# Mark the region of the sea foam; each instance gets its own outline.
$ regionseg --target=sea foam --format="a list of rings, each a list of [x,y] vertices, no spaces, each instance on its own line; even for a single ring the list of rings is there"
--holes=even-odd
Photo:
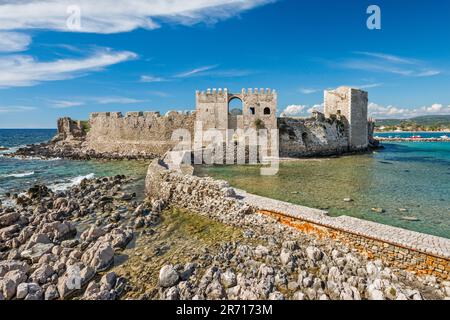
[[[95,176],[94,172],[89,174],[75,177],[71,179],[67,182],[61,183],[57,183],[49,186],[49,188],[53,191],[63,191],[68,189],[79,184],[85,179],[93,179]]]
[[[7,174],[0,175],[1,178],[7,178],[9,177],[20,178],[34,175],[35,173],[34,171],[30,171],[30,172],[17,173]]]

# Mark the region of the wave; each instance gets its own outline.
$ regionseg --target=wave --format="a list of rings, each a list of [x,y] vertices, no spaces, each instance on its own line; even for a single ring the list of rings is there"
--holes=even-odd
[[[9,177],[20,178],[30,176],[35,174],[35,172],[33,171],[29,171],[31,172],[16,173],[0,175],[0,177],[5,178]]]
[[[0,150],[0,154],[9,154],[14,153],[20,149],[21,148],[26,147],[26,145],[18,145],[20,146],[6,147],[8,149],[4,150]]]
[[[71,179],[67,182],[61,183],[57,183],[49,186],[49,188],[53,191],[63,191],[80,184],[84,179],[93,179],[95,176],[94,172],[89,174],[75,177]]]
[[[5,158],[17,160],[22,160],[29,161],[33,160],[44,161],[58,161],[63,159],[59,157],[51,158],[44,158],[36,156],[11,156],[13,157],[6,155],[9,153],[14,153],[12,152],[4,153],[0,152],[0,158]]]

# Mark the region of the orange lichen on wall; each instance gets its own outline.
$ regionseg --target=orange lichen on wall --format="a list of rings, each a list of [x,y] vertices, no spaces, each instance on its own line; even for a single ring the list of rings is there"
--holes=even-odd
[[[347,246],[355,249],[361,254],[365,256],[369,259],[380,259],[388,266],[397,268],[413,272],[419,275],[433,275],[445,280],[450,278],[450,261],[446,259],[433,256],[424,252],[420,252],[380,240],[366,237],[341,230],[331,228],[285,215],[280,213],[260,209],[257,213],[269,216],[273,218],[280,223],[290,226],[306,234],[315,236],[321,239],[326,238],[339,242]]]

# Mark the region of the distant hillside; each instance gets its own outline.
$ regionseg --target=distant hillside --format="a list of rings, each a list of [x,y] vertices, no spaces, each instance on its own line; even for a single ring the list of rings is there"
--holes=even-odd
[[[383,127],[392,126],[396,126],[414,124],[418,126],[450,127],[450,115],[432,115],[428,116],[421,116],[408,119],[376,119],[376,126],[378,127],[385,126]]]

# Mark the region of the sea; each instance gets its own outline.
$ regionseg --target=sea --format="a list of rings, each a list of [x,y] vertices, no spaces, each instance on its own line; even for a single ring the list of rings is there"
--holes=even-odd
[[[132,188],[143,194],[145,174],[149,165],[149,161],[100,161],[96,160],[88,161],[78,161],[55,158],[53,159],[43,160],[36,158],[29,158],[25,159],[5,157],[5,154],[13,152],[19,148],[30,144],[46,142],[55,136],[57,130],[53,129],[0,129],[0,197],[3,204],[8,203],[4,193],[20,193],[37,184],[44,184],[55,191],[66,189],[81,182],[85,178],[91,178],[105,176],[113,176],[119,174],[127,175],[135,178]],[[1,150],[6,147],[8,150]]]
[[[231,185],[256,194],[311,207],[324,209],[334,216],[347,215],[435,235],[450,238],[450,142],[390,142],[383,144],[385,148],[369,154],[290,161],[281,163],[279,173],[275,176],[260,176],[259,166],[203,166],[197,169],[197,174],[211,176],[229,181]],[[21,193],[36,184],[44,184],[55,190],[62,190],[79,183],[82,179],[123,174],[136,178],[132,189],[143,195],[145,174],[150,161],[80,161],[57,159],[42,160],[33,158],[23,159],[4,157],[5,153],[11,152],[24,145],[48,141],[56,134],[56,130],[48,129],[0,129],[0,147],[9,148],[0,152],[0,201],[7,204],[5,193]],[[395,133],[379,133],[378,136],[406,137],[417,135],[424,137],[440,137],[446,133]],[[371,208],[383,208],[383,213],[374,212]],[[344,202],[343,198],[351,198],[352,202]]]
[[[278,174],[274,176],[260,176],[260,166],[212,166],[197,168],[197,174],[210,176],[229,181],[231,185],[255,194],[310,207],[327,210],[331,216],[346,215],[425,233],[450,238],[450,141],[448,142],[395,142],[383,143],[385,148],[372,153],[337,157],[310,159],[282,162]],[[408,137],[419,135],[424,138],[439,137],[450,133],[424,132],[390,132],[376,134],[377,136]],[[344,201],[345,198],[352,198],[351,202]],[[384,213],[377,213],[378,209],[382,209]]]

